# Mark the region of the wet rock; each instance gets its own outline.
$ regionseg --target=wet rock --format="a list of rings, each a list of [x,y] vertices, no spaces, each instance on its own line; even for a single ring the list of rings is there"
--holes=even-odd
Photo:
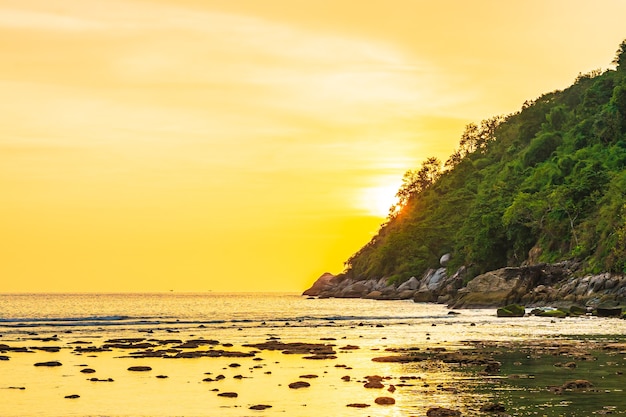
[[[620,307],[597,307],[596,310],[596,315],[599,317],[621,317],[622,315],[622,308]]]
[[[492,361],[488,363],[487,364],[483,372],[487,375],[495,375],[499,373],[501,367],[501,363],[497,361]]]
[[[366,379],[368,381],[364,386],[365,388],[372,389],[379,389],[384,388],[384,384],[382,384],[383,377],[382,377],[378,375],[375,375],[371,376],[367,376]]]
[[[381,405],[391,405],[395,404],[395,399],[391,397],[379,397],[375,399],[375,403]]]
[[[9,356],[1,355],[0,356],[0,361],[7,361],[11,358]]]
[[[82,373],[89,374],[97,372],[93,369],[89,368],[85,368],[80,371]]]
[[[62,366],[62,363],[57,361],[49,361],[47,362],[43,362],[35,363],[34,366],[39,367],[55,367]]]
[[[305,375],[301,375],[300,378],[307,379],[311,379],[318,378],[318,375],[312,374],[307,374]]]
[[[234,392],[222,392],[224,393],[220,393],[217,395],[221,397],[232,398],[237,398],[238,396],[238,394]]]
[[[497,317],[524,317],[525,313],[525,307],[518,304],[513,304],[497,309]]]
[[[456,410],[449,409],[441,407],[433,407],[435,408],[430,408],[427,412],[427,417],[459,417],[461,416],[461,412]]]
[[[337,359],[337,356],[332,355],[328,355],[324,354],[323,355],[319,354],[317,355],[307,356],[303,357],[303,359],[314,360],[320,360],[333,359]]]
[[[47,352],[52,353],[56,353],[60,351],[60,347],[54,346],[41,346],[37,347],[31,347],[32,350],[38,350]]]
[[[492,403],[482,406],[480,409],[481,412],[500,413],[505,412],[506,410],[504,406],[498,403]]]
[[[128,368],[128,371],[140,372],[144,372],[151,371],[152,369],[151,367],[147,366],[132,366]]]
[[[69,399],[75,399],[80,398],[80,395],[74,394],[73,395],[69,395],[64,397],[64,398]]]
[[[370,407],[370,404],[360,403],[350,403],[352,404],[347,404],[347,407],[360,408],[365,408]]]
[[[562,387],[563,389],[574,390],[584,390],[588,389],[593,388],[594,385],[590,382],[586,380],[572,380],[574,381],[569,381],[563,384]]]
[[[248,408],[251,410],[264,410],[272,407],[271,405],[257,404],[259,405],[254,405]]]
[[[157,375],[156,378],[161,379],[166,379],[169,377],[166,375]]]
[[[310,387],[310,383],[303,381],[298,381],[289,384],[289,388],[294,389],[298,389],[303,388]]]

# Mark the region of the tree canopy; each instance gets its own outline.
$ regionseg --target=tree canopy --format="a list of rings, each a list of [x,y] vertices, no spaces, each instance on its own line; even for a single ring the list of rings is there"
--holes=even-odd
[[[403,281],[438,265],[438,258],[445,253],[452,253],[451,269],[466,265],[471,276],[488,270],[524,263],[531,248],[541,261],[552,262],[568,259],[580,260],[589,272],[611,271],[626,272],[626,71],[626,39],[619,47],[614,62],[616,70],[596,71],[578,76],[573,85],[564,90],[551,92],[526,103],[514,114],[493,117],[467,126],[455,151],[443,165],[437,158],[427,158],[419,169],[408,171],[398,192],[399,205],[391,209],[389,217],[376,236],[347,261],[344,274],[357,279],[387,278],[392,281]]]

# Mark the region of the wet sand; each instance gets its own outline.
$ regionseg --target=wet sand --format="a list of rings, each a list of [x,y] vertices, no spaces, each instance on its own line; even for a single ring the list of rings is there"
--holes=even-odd
[[[538,408],[545,415],[575,415],[570,406],[573,397],[598,396],[599,391],[609,403],[594,405],[593,414],[623,414],[622,403],[609,401],[623,396],[618,386],[623,383],[626,354],[626,343],[618,337],[571,338],[497,342],[473,340],[450,346],[438,344],[398,348],[363,348],[357,343],[334,338],[312,342],[287,341],[276,334],[256,343],[237,344],[202,337],[186,338],[165,337],[97,338],[81,340],[69,333],[42,337],[34,336],[0,339],[0,398],[0,414],[4,416],[56,415],[159,416],[169,415],[196,416],[222,415],[227,416],[267,415],[311,416],[456,415],[532,415]],[[547,379],[543,374],[538,376],[532,362],[560,375]],[[552,398],[557,412],[550,414],[545,398]],[[590,378],[589,366],[604,371]],[[533,404],[532,395],[542,398],[542,403]]]
[[[620,335],[575,336],[516,338],[500,341],[489,338],[446,342],[441,339],[452,327],[433,324],[432,333],[420,331],[420,340],[401,346],[388,346],[384,327],[375,325],[339,330],[346,334],[295,340],[289,329],[274,329],[261,337],[258,333],[248,339],[218,340],[200,329],[194,334],[169,330],[130,335],[121,331],[117,338],[114,331],[105,336],[64,333],[44,335],[4,335],[0,340],[0,416],[248,416],[253,415],[314,416],[319,415],[350,416],[543,415],[550,416],[625,415],[626,405],[621,389],[626,361],[626,339]]]

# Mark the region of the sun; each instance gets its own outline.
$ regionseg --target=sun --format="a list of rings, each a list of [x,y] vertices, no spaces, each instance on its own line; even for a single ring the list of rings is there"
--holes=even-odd
[[[390,208],[398,202],[396,195],[400,185],[398,182],[394,182],[365,188],[362,195],[361,208],[366,210],[371,215],[383,218],[385,218],[389,215]]]

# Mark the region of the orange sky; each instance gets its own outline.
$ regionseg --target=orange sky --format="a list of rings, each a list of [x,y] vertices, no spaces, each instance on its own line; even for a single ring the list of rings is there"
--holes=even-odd
[[[301,291],[323,272],[340,272],[346,259],[368,241],[381,222],[404,173],[431,155],[446,160],[467,123],[517,110],[525,100],[571,84],[579,72],[608,67],[625,35],[626,1],[539,0],[511,2],[479,1],[211,0],[0,0],[0,292],[45,291]]]

